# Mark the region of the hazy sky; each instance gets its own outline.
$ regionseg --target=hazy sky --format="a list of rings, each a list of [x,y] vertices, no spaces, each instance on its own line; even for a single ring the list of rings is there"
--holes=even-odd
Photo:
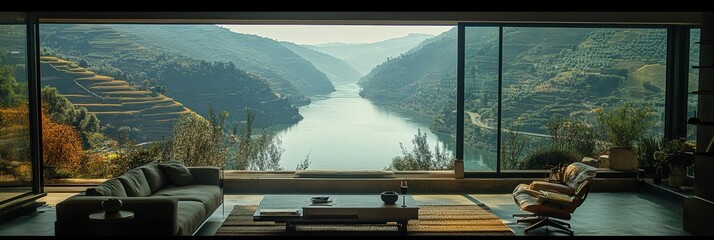
[[[393,38],[403,37],[411,33],[421,33],[437,35],[450,29],[455,26],[386,26],[362,25],[358,26],[352,25],[220,25],[236,32],[257,35],[281,41],[286,41],[301,44],[308,44],[312,45],[317,44],[337,42],[348,43],[371,43]]]

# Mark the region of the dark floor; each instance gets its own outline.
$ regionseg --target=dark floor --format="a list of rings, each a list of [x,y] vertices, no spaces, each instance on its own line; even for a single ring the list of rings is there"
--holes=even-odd
[[[682,229],[682,205],[644,192],[624,192],[622,193],[590,193],[585,202],[575,211],[570,222],[576,235],[620,235],[643,236],[686,235],[691,235]],[[528,224],[516,224],[512,214],[520,212],[519,208],[514,204],[510,194],[503,195],[485,194],[472,194],[472,196],[482,202],[492,210],[494,214],[506,222],[516,235],[524,235],[523,230]],[[546,231],[542,229],[532,230],[528,235],[568,235],[561,232]]]
[[[642,235],[646,236],[665,235],[690,235],[682,229],[682,204],[644,192],[623,192],[621,193],[591,193],[586,201],[575,212],[570,222],[576,235]],[[510,194],[448,194],[446,195],[415,195],[415,199],[422,204],[474,204],[474,200],[483,203],[518,235],[524,235],[523,230],[528,225],[522,224],[516,224],[512,214],[521,212],[513,201]],[[64,193],[51,193],[39,201],[45,201],[49,204],[38,209],[39,212],[22,216],[4,223],[0,224],[0,235],[41,235],[50,236],[54,235],[55,204],[74,194]],[[231,210],[233,205],[242,204],[257,204],[262,199],[263,195],[226,195],[226,203],[225,212],[220,206],[196,235],[213,235]],[[527,235],[567,235],[560,232],[539,229],[531,232]]]

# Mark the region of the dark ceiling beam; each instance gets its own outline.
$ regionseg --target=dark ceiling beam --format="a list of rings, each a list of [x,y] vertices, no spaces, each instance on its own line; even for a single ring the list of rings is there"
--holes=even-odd
[[[38,12],[40,21],[46,23],[78,22],[95,23],[173,23],[196,24],[203,23],[224,24],[370,24],[390,25],[388,24],[403,24],[452,25],[458,22],[491,23],[588,23],[611,24],[660,24],[699,25],[701,13],[697,12]]]

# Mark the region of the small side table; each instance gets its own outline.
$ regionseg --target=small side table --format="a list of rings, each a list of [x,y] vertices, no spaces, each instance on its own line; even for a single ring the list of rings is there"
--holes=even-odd
[[[102,210],[91,214],[89,215],[89,219],[91,222],[104,223],[108,223],[121,222],[130,220],[134,218],[134,213],[129,211],[125,211],[121,210],[116,213],[110,214],[106,214],[106,212]]]

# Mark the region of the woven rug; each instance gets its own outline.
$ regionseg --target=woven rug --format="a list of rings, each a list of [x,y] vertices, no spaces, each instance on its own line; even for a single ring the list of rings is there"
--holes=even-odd
[[[477,205],[419,205],[419,220],[410,220],[408,224],[408,235],[427,235],[508,236],[514,236],[513,232],[497,217],[490,212]],[[217,232],[215,236],[264,235],[285,235],[285,224],[266,221],[253,221],[252,217],[257,207],[256,205],[236,205]],[[332,235],[336,234],[365,235],[399,235],[396,223],[381,224],[316,224],[296,225],[296,231],[293,235]]]

